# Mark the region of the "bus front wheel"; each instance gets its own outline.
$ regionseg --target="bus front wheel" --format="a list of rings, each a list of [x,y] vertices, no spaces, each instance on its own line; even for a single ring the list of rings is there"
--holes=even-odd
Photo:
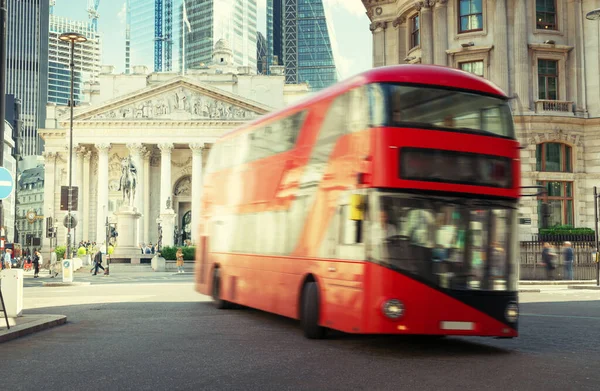
[[[325,328],[319,325],[319,318],[320,306],[318,286],[316,282],[309,282],[305,284],[302,295],[301,325],[305,336],[310,339],[320,339],[324,337],[326,332]]]
[[[221,290],[220,277],[219,269],[215,269],[213,276],[212,289],[212,297],[215,304],[216,308],[221,309],[228,309],[232,307],[231,303],[222,299],[220,294]]]

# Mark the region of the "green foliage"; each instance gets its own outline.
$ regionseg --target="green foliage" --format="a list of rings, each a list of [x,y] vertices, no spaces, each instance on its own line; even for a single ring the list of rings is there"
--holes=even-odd
[[[595,231],[590,228],[575,228],[569,225],[557,225],[557,226],[549,228],[544,229],[540,229],[539,232],[542,235],[595,235]]]
[[[176,260],[176,254],[178,247],[172,247],[166,246],[162,248],[161,253],[162,257],[166,260]],[[184,260],[195,260],[195,247],[181,247],[183,252]]]
[[[55,248],[55,252],[57,255],[57,259],[59,260],[63,259],[63,257],[66,251],[66,246],[58,246]]]
[[[86,248],[82,246],[83,247],[79,247],[77,251],[77,255],[78,257],[82,257],[86,255],[87,253],[87,252]]]
[[[112,255],[114,251],[114,247],[111,245],[109,245],[108,250],[108,254],[111,255]]]

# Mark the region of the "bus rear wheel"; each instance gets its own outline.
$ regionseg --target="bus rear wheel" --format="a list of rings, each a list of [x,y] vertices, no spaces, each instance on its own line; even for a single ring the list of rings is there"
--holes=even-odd
[[[215,269],[213,276],[212,289],[212,297],[214,302],[217,309],[228,309],[232,308],[232,304],[229,302],[222,299],[220,294],[221,290],[220,277],[219,269]]]
[[[302,294],[301,324],[305,337],[312,339],[320,339],[325,337],[326,329],[319,325],[319,320],[320,304],[318,287],[316,282],[309,282],[305,284]]]

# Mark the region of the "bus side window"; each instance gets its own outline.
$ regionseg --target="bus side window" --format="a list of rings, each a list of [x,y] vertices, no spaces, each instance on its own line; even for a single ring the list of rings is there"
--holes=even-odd
[[[354,132],[364,130],[369,126],[369,106],[367,98],[367,91],[365,86],[351,90],[349,93],[349,108],[348,115],[349,119],[348,124],[348,132]]]
[[[385,126],[387,122],[386,103],[384,86],[380,84],[370,84],[369,87],[369,104],[368,104],[370,111],[370,125],[376,127],[381,126]]]

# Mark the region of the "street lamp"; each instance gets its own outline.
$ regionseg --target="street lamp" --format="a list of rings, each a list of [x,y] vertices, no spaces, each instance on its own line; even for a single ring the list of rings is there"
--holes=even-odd
[[[70,131],[69,154],[69,171],[68,194],[68,220],[67,249],[67,253],[70,260],[72,256],[71,251],[71,232],[73,221],[72,214],[72,162],[73,140],[73,124],[74,102],[74,53],[75,43],[82,43],[87,41],[86,37],[78,33],[72,32],[64,33],[59,36],[60,41],[70,42],[71,46],[70,67],[71,76],[70,89]]]
[[[597,286],[600,286],[600,272],[599,253],[599,248],[598,225],[598,197],[597,187],[594,187],[594,199],[595,221],[595,256],[594,261],[596,262]],[[586,14],[586,19],[594,21],[600,20],[600,8],[591,11]],[[599,46],[600,44],[600,24],[598,27],[599,31],[598,32]],[[599,48],[600,51],[600,45]]]

